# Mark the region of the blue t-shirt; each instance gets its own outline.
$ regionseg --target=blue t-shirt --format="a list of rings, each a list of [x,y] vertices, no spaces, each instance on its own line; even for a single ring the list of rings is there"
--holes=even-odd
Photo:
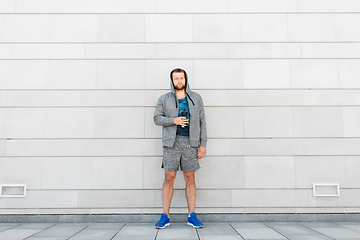
[[[178,99],[179,104],[179,108],[178,117],[182,117],[183,116],[182,113],[184,110],[187,112],[187,118],[190,120],[189,107],[188,102],[186,97],[182,98],[184,99]],[[177,126],[177,135],[188,136],[189,136],[189,126],[190,122],[189,122],[185,128],[184,126],[184,128],[180,125]]]

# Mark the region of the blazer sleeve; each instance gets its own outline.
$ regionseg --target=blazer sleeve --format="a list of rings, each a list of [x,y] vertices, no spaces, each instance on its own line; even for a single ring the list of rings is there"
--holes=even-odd
[[[159,98],[156,105],[156,109],[155,110],[153,119],[155,124],[159,126],[171,126],[176,124],[173,122],[175,118],[173,117],[166,117],[165,114],[164,106],[162,98]]]
[[[199,113],[200,123],[200,146],[202,146],[206,147],[207,137],[206,121],[204,107],[203,101],[201,97],[200,98],[200,109]]]

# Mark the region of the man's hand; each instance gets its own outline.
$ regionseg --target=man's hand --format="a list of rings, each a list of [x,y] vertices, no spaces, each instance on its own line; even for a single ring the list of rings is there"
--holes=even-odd
[[[190,120],[185,117],[178,117],[176,118],[175,118],[173,122],[174,122],[174,124],[183,126],[183,127],[187,126],[187,125],[189,121]]]
[[[198,158],[200,159],[204,157],[205,157],[206,153],[206,147],[202,146],[200,146],[198,150]]]

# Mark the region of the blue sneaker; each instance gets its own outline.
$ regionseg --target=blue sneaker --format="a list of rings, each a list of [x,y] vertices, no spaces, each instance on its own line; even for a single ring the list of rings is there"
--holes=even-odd
[[[197,216],[195,212],[194,212],[190,214],[190,218],[189,216],[188,219],[187,225],[193,226],[195,228],[203,228],[204,225],[197,219]]]
[[[162,213],[161,216],[160,220],[155,224],[155,228],[160,229],[166,228],[165,227],[170,225],[170,220],[167,214],[166,213]]]

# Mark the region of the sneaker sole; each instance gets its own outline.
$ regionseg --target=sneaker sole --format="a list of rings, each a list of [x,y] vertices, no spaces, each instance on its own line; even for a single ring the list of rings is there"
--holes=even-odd
[[[189,222],[186,224],[195,228],[203,228],[203,225],[197,226],[193,225],[193,224]]]
[[[159,229],[163,229],[171,224],[169,223],[166,224],[162,227],[157,226],[154,228]]]

